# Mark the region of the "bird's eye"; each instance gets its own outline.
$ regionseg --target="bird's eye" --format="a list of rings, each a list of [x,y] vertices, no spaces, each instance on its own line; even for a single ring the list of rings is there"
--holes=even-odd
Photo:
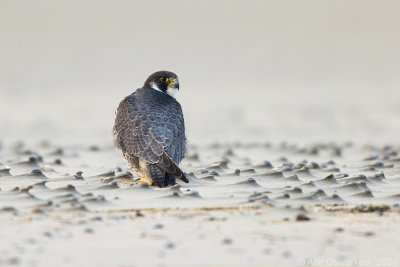
[[[167,80],[167,78],[163,77],[162,77],[159,79],[163,82],[166,82]]]

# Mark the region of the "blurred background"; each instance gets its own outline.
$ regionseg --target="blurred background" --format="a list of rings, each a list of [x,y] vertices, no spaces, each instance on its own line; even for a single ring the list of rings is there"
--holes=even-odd
[[[281,142],[348,141],[382,143],[397,142],[400,129],[400,1],[338,1],[232,1],[132,1],[122,0],[106,1],[98,0],[60,1],[44,0],[30,1],[0,0],[0,140],[6,142],[18,140],[37,141],[47,139],[59,144],[111,143],[110,133],[114,118],[114,111],[122,99],[141,86],[150,74],[159,70],[169,70],[179,74],[181,87],[178,98],[184,109],[189,141],[195,143],[215,141],[258,141]]]

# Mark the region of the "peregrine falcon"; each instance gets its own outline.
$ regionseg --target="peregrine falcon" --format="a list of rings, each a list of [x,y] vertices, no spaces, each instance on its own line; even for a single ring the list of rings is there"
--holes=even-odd
[[[133,93],[122,100],[117,108],[115,122],[112,132],[114,145],[117,150],[121,150],[129,166],[143,180],[154,186],[161,187],[167,187],[176,183],[176,177],[187,183],[189,182],[182,170],[177,166],[184,157],[186,141],[184,119],[181,106],[175,98],[175,95],[179,89],[179,83],[177,75],[171,72],[165,71],[159,71],[149,76],[145,82],[143,87],[138,89]]]

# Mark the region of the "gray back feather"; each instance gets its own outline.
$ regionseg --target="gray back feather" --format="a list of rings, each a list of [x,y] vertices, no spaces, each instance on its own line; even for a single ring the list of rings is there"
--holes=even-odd
[[[181,106],[175,99],[168,95],[150,88],[140,88],[123,100],[118,107],[113,132],[114,145],[124,153],[128,153],[136,156],[150,163],[157,163],[161,160],[164,150],[168,155],[178,165],[184,156],[186,142],[184,121]]]

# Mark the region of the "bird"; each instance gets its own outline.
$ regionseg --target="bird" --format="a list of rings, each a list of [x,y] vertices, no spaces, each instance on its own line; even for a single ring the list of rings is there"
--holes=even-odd
[[[176,99],[176,95],[179,90],[179,82],[178,77],[175,73],[168,71],[159,71],[150,75],[146,80],[143,86],[124,98],[120,103],[115,112],[115,121],[112,131],[112,137],[115,148],[121,151],[129,167],[139,176],[140,180],[149,184],[155,187],[167,187],[176,184],[176,179],[179,179],[186,183],[190,182],[178,165],[184,157],[186,149],[186,139],[184,118],[181,105]]]

